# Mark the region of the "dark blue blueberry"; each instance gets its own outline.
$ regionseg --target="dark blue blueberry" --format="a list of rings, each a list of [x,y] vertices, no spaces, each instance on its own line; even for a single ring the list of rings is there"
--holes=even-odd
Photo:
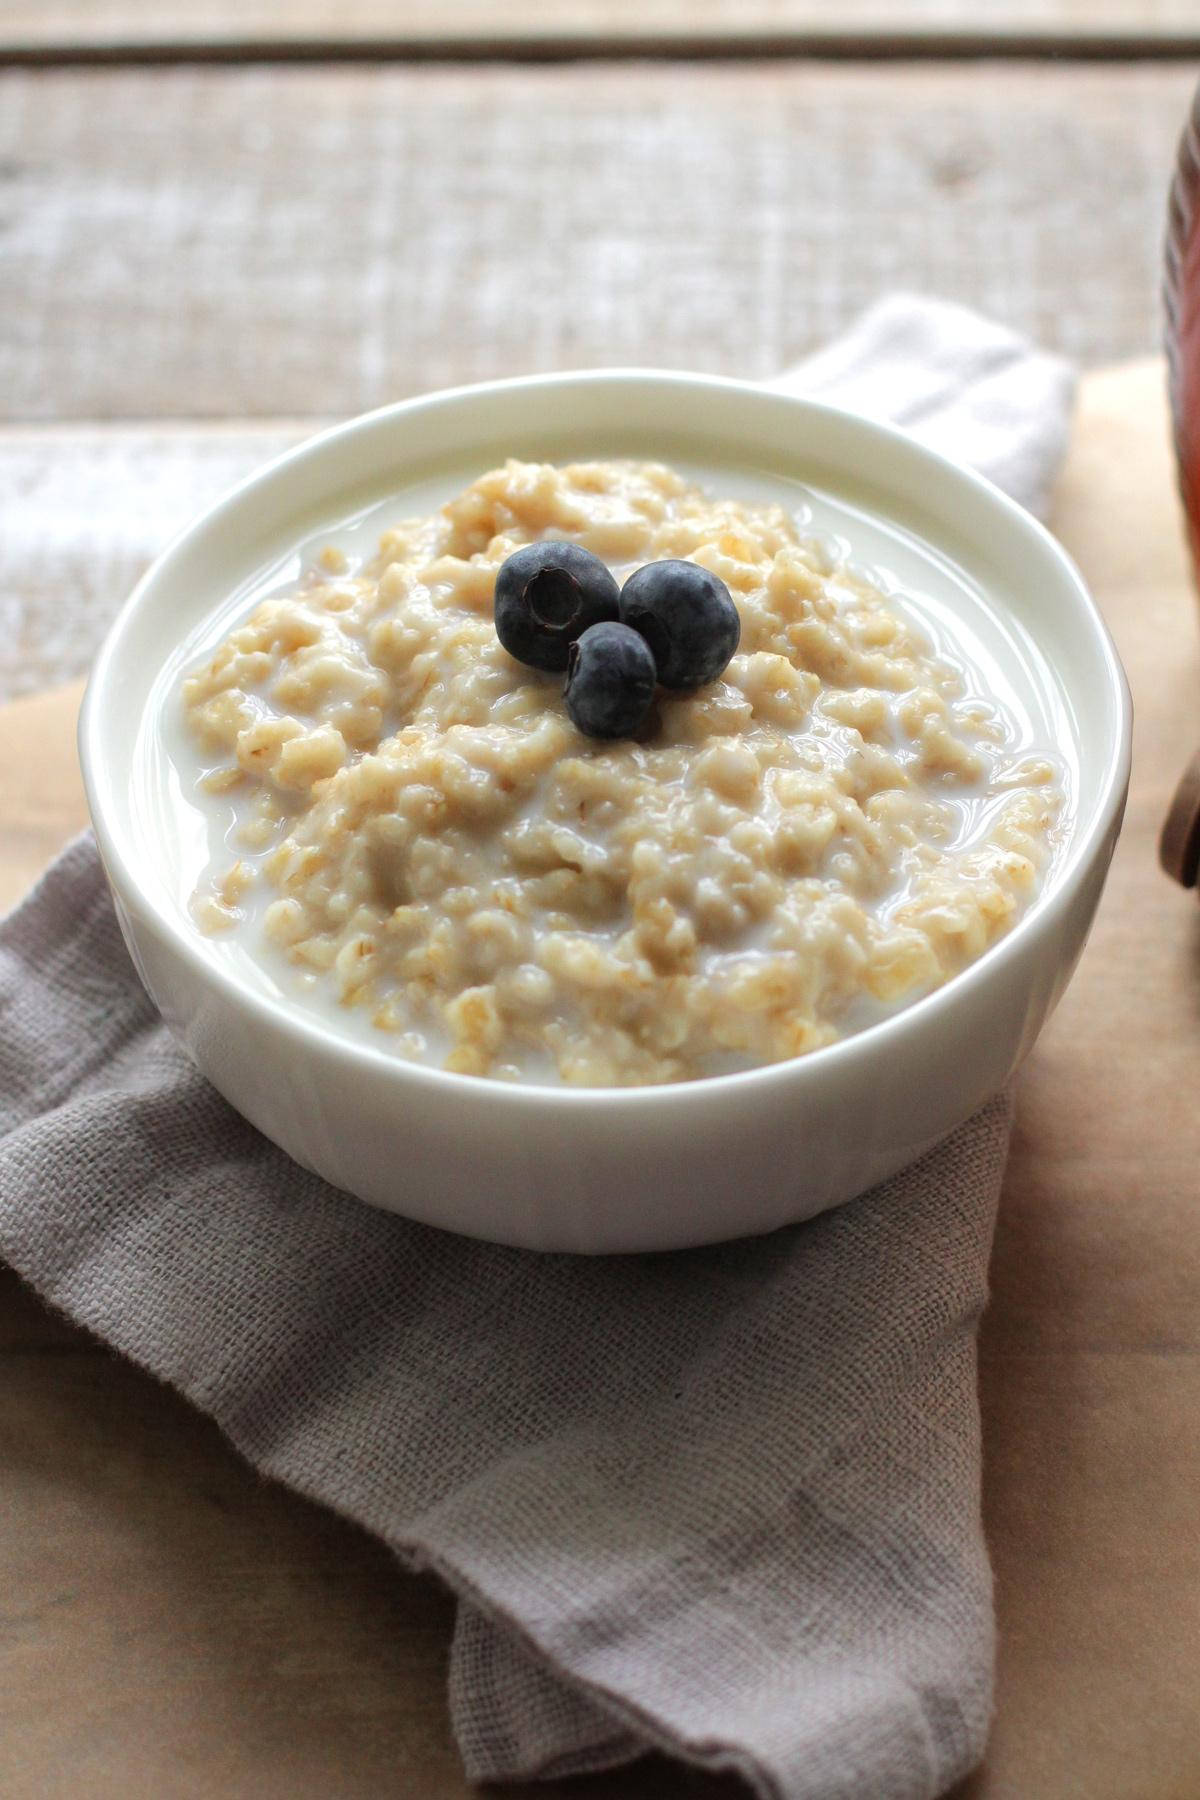
[[[702,566],[685,560],[665,560],[648,563],[628,577],[621,594],[621,619],[646,639],[654,655],[660,683],[671,690],[690,690],[715,680],[725,669],[739,644],[740,618],[726,584]]]
[[[541,670],[566,670],[570,645],[591,625],[619,617],[619,587],[605,562],[580,546],[559,541],[541,541],[523,547],[508,557],[497,572],[494,594],[495,629],[502,645],[518,661]]]
[[[656,686],[656,671],[653,653],[639,633],[618,622],[603,622],[592,626],[571,646],[564,697],[569,716],[580,731],[595,738],[616,739],[636,735],[648,716]]]

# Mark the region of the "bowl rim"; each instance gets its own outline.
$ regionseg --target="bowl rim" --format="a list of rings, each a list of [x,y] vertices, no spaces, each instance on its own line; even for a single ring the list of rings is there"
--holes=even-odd
[[[1128,682],[1111,634],[1074,560],[1042,523],[981,473],[930,448],[896,425],[773,384],[671,369],[622,366],[535,374],[454,386],[386,404],[325,427],[264,462],[228,488],[177,532],[141,576],[109,626],[88,678],[78,723],[78,750],[89,812],[105,871],[119,901],[148,925],[200,982],[300,1048],[346,1061],[376,1075],[509,1107],[699,1106],[717,1090],[810,1085],[853,1058],[884,1050],[895,1040],[953,1010],[971,991],[1002,975],[1033,935],[1047,933],[1070,908],[1103,845],[1118,831],[1131,771],[1132,703]],[[254,490],[282,479],[292,468],[385,421],[497,395],[607,385],[621,382],[719,392],[797,410],[813,422],[827,416],[846,421],[926,468],[931,478],[982,492],[1009,530],[1024,535],[1057,570],[1081,604],[1099,648],[1119,724],[1109,752],[1092,817],[1083,833],[1073,834],[1050,880],[1012,929],[949,980],[874,1023],[806,1054],[731,1072],[666,1083],[606,1086],[500,1081],[402,1058],[323,1023],[319,1015],[246,985],[236,972],[207,957],[178,916],[143,886],[103,805],[97,772],[104,756],[104,723],[110,685],[119,669],[123,637],[173,560],[196,540],[217,528],[225,514]]]

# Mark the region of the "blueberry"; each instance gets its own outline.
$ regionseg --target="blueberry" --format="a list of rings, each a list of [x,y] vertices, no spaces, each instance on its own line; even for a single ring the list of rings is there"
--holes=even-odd
[[[665,560],[648,563],[628,577],[621,594],[621,619],[644,637],[653,652],[661,685],[674,690],[693,689],[715,680],[725,669],[739,644],[740,618],[726,584],[702,566],[685,560]]]
[[[570,645],[591,625],[619,617],[619,586],[605,563],[579,545],[556,541],[541,541],[522,547],[507,558],[497,572],[494,594],[495,629],[502,645],[518,661],[541,670],[566,670]]]
[[[567,712],[579,731],[596,738],[616,739],[635,735],[647,718],[656,688],[656,663],[647,642],[635,631],[620,622],[601,622],[590,627],[570,648],[565,693]]]

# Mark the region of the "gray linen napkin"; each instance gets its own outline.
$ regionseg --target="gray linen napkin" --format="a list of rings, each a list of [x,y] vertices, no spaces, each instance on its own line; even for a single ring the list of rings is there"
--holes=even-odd
[[[980,1522],[975,1337],[1008,1134],[1008,1100],[999,1097],[931,1154],[872,1193],[808,1224],[713,1249],[633,1259],[545,1256],[474,1243],[367,1209],[298,1168],[244,1123],[193,1070],[140,989],[120,940],[90,837],[72,844],[0,932],[0,1252],[53,1303],[179,1389],[213,1417],[254,1466],[367,1526],[412,1565],[437,1571],[460,1597],[449,1684],[453,1724],[469,1774],[488,1780],[585,1772],[658,1748],[708,1768],[734,1770],[772,1800],[924,1800],[943,1791],[980,1757],[989,1719],[993,1649],[990,1578]],[[917,429],[966,446],[1029,500],[1039,500],[1064,439],[1072,383],[1064,365],[958,307],[894,299],[789,381],[895,407]]]

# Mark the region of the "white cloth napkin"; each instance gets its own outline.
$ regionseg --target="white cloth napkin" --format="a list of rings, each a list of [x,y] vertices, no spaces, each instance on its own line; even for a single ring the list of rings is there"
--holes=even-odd
[[[1064,359],[1039,351],[1011,330],[954,303],[895,294],[875,305],[845,334],[786,373],[774,385],[897,424],[940,453],[971,465],[1037,515],[1044,513],[1051,485],[1065,452],[1075,385],[1074,371]]]
[[[669,1256],[588,1259],[539,1255],[470,1242],[367,1209],[294,1165],[242,1121],[190,1066],[143,994],[121,944],[91,839],[71,846],[0,932],[0,1251],[48,1299],[209,1411],[253,1465],[362,1523],[413,1565],[438,1572],[460,1599],[449,1681],[453,1724],[469,1775],[488,1780],[585,1772],[659,1749],[711,1769],[733,1770],[774,1800],[930,1800],[979,1760],[989,1721],[993,1651],[990,1578],[980,1522],[975,1337],[1008,1135],[1008,1101],[1000,1097],[921,1162],[834,1214],[755,1240]],[[1027,501],[1040,503],[1065,438],[1072,382],[1065,365],[958,307],[895,298],[789,378],[826,398],[897,417],[937,444],[967,452]]]

